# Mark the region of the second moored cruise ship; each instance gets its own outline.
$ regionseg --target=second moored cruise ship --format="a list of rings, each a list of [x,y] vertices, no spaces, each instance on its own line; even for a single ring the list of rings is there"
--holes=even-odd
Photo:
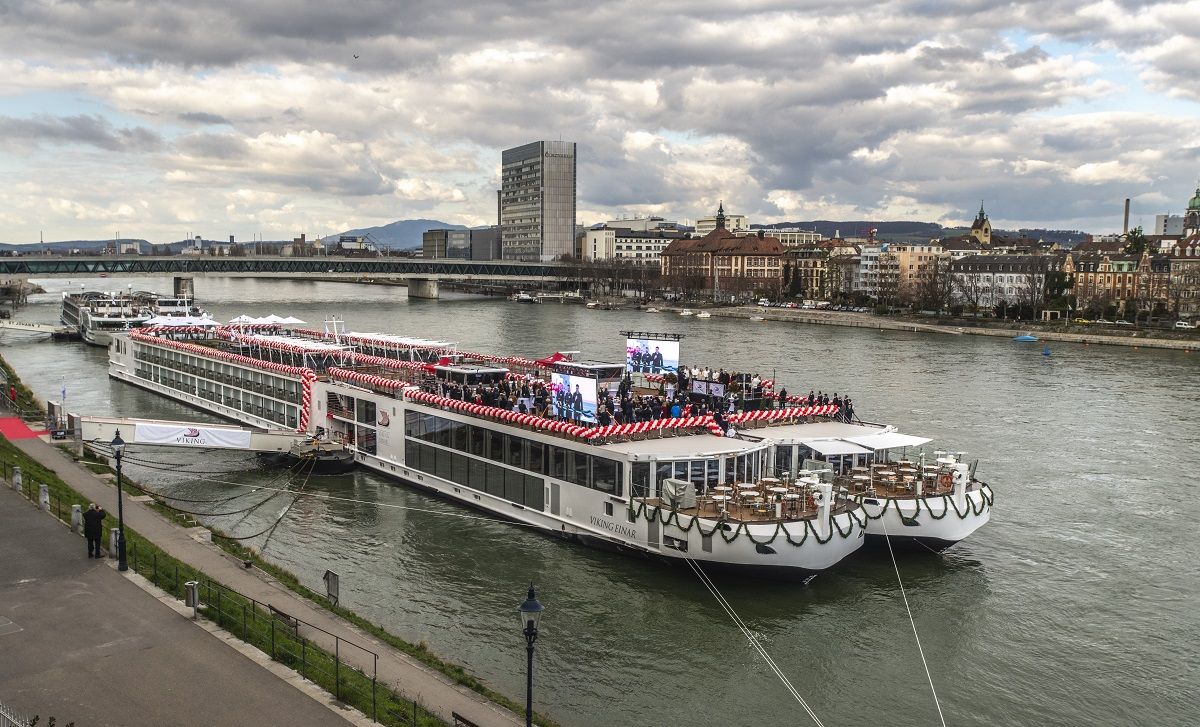
[[[714,399],[715,382],[684,387],[681,367],[669,376],[681,412],[657,411],[647,403],[619,424],[607,413],[613,394],[648,401],[663,394],[662,382],[622,365],[575,361],[561,354],[539,359],[462,352],[449,342],[389,335],[345,333],[338,322],[325,331],[268,326],[144,328],[113,336],[109,375],[257,428],[298,430],[348,446],[359,464],[456,501],[584,543],[669,559],[690,559],[699,565],[806,581],[859,549],[872,533],[943,549],[967,536],[990,518],[992,492],[957,455],[941,452],[929,457],[915,448],[929,441],[880,425],[845,422],[836,406],[767,395],[750,407],[726,409],[726,390]]]

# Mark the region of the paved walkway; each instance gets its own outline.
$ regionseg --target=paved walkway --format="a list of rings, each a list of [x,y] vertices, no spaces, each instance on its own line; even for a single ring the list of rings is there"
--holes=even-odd
[[[245,569],[239,561],[212,544],[196,541],[182,528],[170,522],[144,504],[125,498],[124,510],[127,525],[171,555],[201,570],[228,587],[377,652],[379,680],[410,697],[417,697],[423,707],[449,723],[453,723],[452,713],[457,713],[484,727],[523,724],[523,719],[435,671],[303,598],[258,569]],[[56,448],[38,438],[13,441],[14,445],[52,471],[88,500],[98,503],[110,513],[116,513],[116,489],[71,460]],[[356,655],[354,649],[342,649],[343,658],[369,674],[372,666],[365,656]],[[332,652],[334,640],[319,633],[305,633],[301,634]]]
[[[5,486],[0,490],[0,540],[4,550],[0,581],[0,700],[20,713],[40,716],[44,726],[52,715],[60,725],[141,725],[198,724],[241,727],[249,723],[350,727],[343,718],[176,613],[102,561],[87,559],[85,541]]]

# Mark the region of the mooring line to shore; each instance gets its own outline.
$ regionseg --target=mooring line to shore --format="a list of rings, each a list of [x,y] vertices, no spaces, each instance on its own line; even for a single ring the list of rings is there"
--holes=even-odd
[[[884,536],[895,572],[903,602],[905,606],[921,660],[930,686],[932,695],[942,727],[946,727],[946,723],[927,662],[915,622],[906,594],[892,546],[891,541],[886,529],[885,519],[881,517],[878,521],[882,527]]]
[[[699,565],[692,558],[682,557],[714,598],[748,640],[757,653],[764,659],[768,666],[802,707],[818,727],[824,727],[823,723],[807,703],[745,623],[721,593],[717,587]]]
[[[538,525],[516,521],[444,511],[380,502],[313,492],[306,492],[303,497],[359,504],[415,512],[456,517],[463,519],[491,522],[503,525],[535,529],[542,529]],[[218,484],[269,491],[280,493],[294,493],[291,489],[244,483],[210,478],[198,477],[197,480]],[[170,500],[170,495],[159,493],[150,493]]]

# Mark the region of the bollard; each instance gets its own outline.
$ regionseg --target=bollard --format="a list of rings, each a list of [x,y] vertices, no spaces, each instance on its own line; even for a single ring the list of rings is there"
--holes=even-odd
[[[115,559],[118,557],[118,539],[119,529],[113,527],[110,531],[109,557]]]
[[[19,492],[22,491],[22,482],[23,476],[21,468],[18,466],[13,467],[12,484],[13,488]]]
[[[41,484],[39,487],[39,501],[40,509],[48,513],[50,509],[50,503],[49,488],[47,484]]]
[[[81,506],[80,504],[73,504],[71,514],[71,531],[79,535],[82,531],[82,523],[83,525]]]

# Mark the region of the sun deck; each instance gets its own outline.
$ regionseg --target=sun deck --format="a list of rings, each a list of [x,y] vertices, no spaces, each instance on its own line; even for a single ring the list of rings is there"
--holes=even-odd
[[[813,499],[815,483],[764,478],[755,483],[738,483],[710,488],[696,500],[695,506],[678,509],[679,514],[736,523],[784,523],[811,520],[817,516],[818,508]],[[859,504],[852,499],[836,498],[830,510],[831,516],[857,509]],[[669,507],[662,498],[634,498],[634,502],[641,502],[650,507]]]

